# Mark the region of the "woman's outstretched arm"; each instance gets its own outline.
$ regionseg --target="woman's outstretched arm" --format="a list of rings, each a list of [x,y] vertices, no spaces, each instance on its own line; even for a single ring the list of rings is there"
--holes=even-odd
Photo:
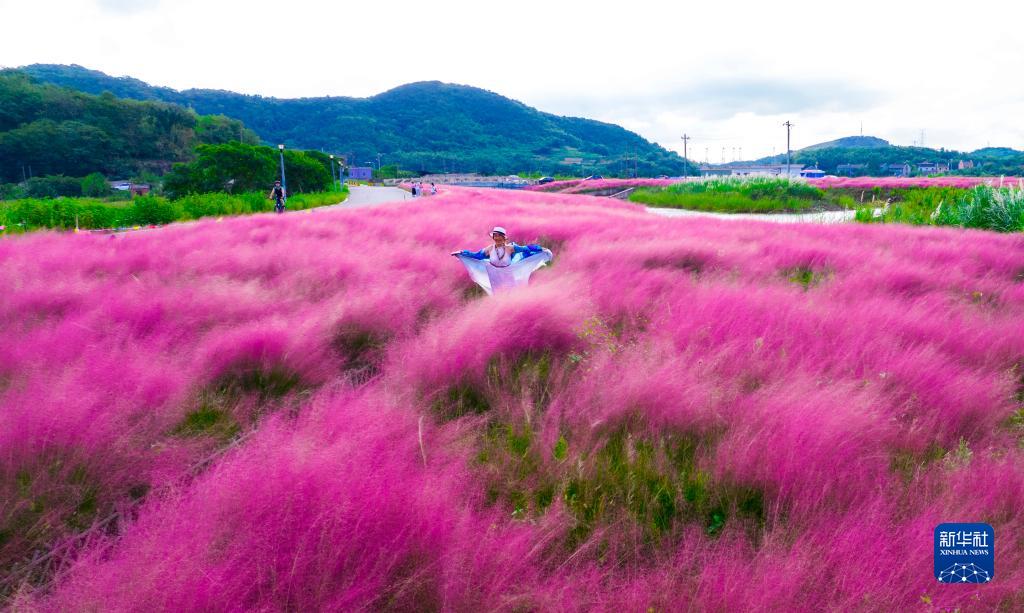
[[[461,256],[468,257],[479,260],[487,259],[489,255],[486,248],[473,252],[466,250],[456,251],[451,254]]]

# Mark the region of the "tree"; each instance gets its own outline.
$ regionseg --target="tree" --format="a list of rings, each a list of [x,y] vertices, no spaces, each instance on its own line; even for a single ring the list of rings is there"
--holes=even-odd
[[[32,178],[27,181],[25,187],[26,196],[33,198],[78,197],[82,195],[82,185],[80,180],[75,178],[58,175],[53,176],[39,177]]]
[[[18,71],[2,70],[0,74],[0,180],[17,181],[22,179],[22,167],[31,167],[37,175],[62,174],[80,176],[95,172],[122,177],[134,174],[144,167],[166,167],[167,163],[191,160],[196,143],[218,143],[241,138],[250,143],[258,139],[237,120],[221,116],[203,117],[184,107],[163,102],[144,102],[120,99],[109,93],[97,96],[50,85],[39,84]]]
[[[81,184],[81,191],[84,196],[100,198],[109,196],[111,192],[110,186],[106,178],[100,173],[92,173],[82,179]]]
[[[270,147],[247,145],[236,141],[217,145],[200,145],[196,150],[196,158],[193,162],[176,164],[164,178],[164,189],[167,194],[176,197],[192,193],[227,192],[238,193],[267,190],[280,175],[278,152]],[[288,150],[284,152],[288,192],[293,193],[324,190],[330,188],[331,180],[329,171],[318,160],[304,152]]]

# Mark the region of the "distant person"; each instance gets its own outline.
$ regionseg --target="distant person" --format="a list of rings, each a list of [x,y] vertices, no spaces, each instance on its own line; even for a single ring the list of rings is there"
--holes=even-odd
[[[417,197],[417,185],[414,181],[411,186],[411,191],[413,198]]]
[[[437,193],[437,188],[434,182],[431,182],[431,192],[430,190],[431,195],[436,195]]]
[[[552,259],[553,255],[551,251],[535,244],[520,246],[508,240],[505,228],[498,226],[491,231],[492,244],[476,252],[472,252],[465,250],[452,252],[451,256],[457,256],[466,268],[472,280],[482,287],[489,294],[510,290],[514,288],[527,285],[531,274],[536,270],[545,265]]]
[[[275,181],[272,189],[268,197],[275,201],[275,211],[280,214],[284,212],[286,200],[284,188],[282,186],[280,181]]]

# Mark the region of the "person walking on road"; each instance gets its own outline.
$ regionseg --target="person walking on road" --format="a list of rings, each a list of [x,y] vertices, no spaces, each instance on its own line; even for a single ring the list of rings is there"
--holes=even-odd
[[[285,209],[286,197],[285,193],[280,181],[275,181],[272,189],[268,198],[275,201],[275,211],[280,214],[284,212]]]

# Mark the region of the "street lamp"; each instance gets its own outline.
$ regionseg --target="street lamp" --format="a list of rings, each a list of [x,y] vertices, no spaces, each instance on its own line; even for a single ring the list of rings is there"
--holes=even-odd
[[[345,179],[344,176],[344,167],[343,162],[340,158],[338,161],[338,175],[339,181],[341,188],[344,188]]]
[[[288,192],[287,191],[285,176],[285,169],[283,156],[283,152],[285,148],[285,144],[279,144],[278,147],[279,149],[280,163],[281,181],[284,200],[286,200]]]
[[[330,160],[330,164],[329,165],[331,170],[332,178],[332,186],[337,187],[337,180],[335,174],[335,170],[333,161],[335,156],[332,154],[329,156]]]

